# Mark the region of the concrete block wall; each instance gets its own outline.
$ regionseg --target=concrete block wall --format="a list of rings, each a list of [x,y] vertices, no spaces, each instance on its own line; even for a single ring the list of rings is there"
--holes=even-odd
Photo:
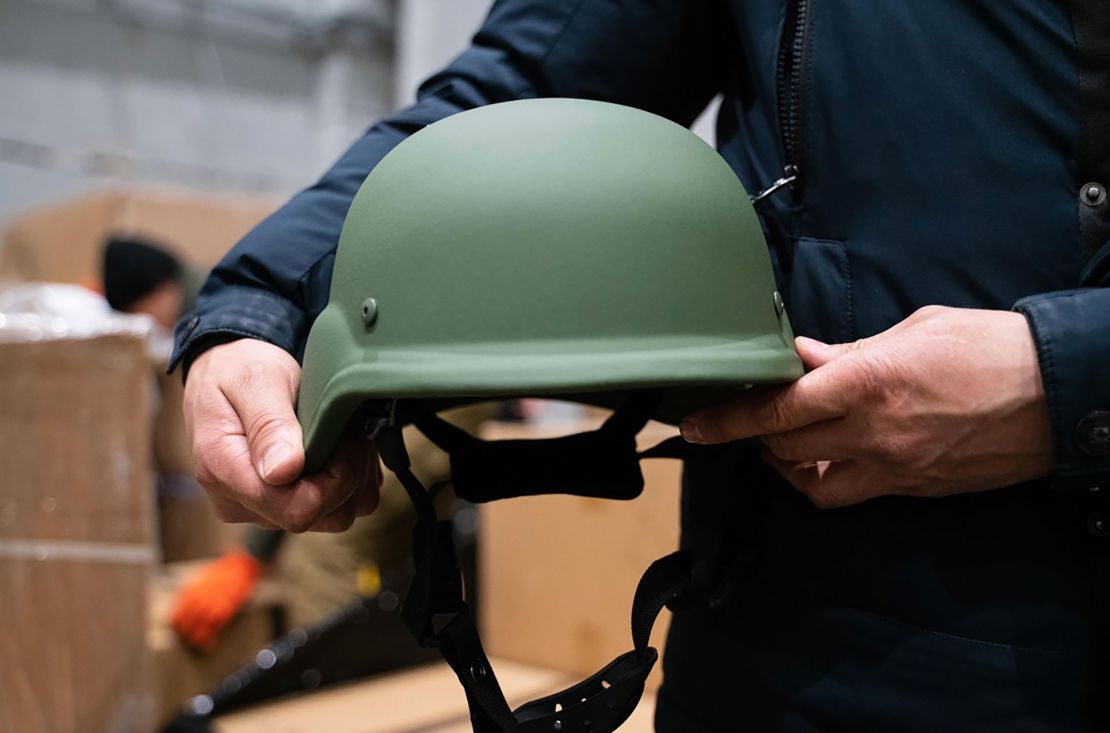
[[[311,183],[370,123],[413,99],[417,84],[462,51],[488,10],[491,0],[0,0],[0,224],[26,208],[114,184],[172,184],[210,192],[250,192],[285,195]],[[711,115],[705,115],[694,130],[712,141]]]
[[[168,183],[209,191],[289,193],[311,182],[369,123],[394,109],[394,1],[385,0],[0,0],[0,222],[29,206],[111,184]]]

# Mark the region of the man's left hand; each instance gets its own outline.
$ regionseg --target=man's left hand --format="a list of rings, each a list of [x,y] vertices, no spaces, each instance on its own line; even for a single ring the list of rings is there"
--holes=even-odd
[[[764,458],[778,473],[821,508],[839,507],[890,494],[937,496],[998,488],[1048,475],[1052,462],[1049,416],[1033,338],[1024,316],[1012,312],[931,306],[920,310],[885,332],[853,343],[830,345],[800,336],[795,342],[808,374],[786,386],[756,388],[730,402],[697,412],[682,423],[682,436],[694,443],[720,443],[758,436],[764,444]]]

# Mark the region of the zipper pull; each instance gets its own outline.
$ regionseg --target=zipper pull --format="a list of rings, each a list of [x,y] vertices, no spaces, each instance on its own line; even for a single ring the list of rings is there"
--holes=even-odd
[[[749,196],[750,203],[755,204],[761,201],[785,186],[794,182],[798,177],[798,167],[792,163],[784,167],[784,175],[773,183],[768,187],[756,194]]]

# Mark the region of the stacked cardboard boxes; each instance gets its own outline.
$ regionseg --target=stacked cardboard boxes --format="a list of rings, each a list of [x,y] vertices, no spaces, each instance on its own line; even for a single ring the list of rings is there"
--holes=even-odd
[[[178,190],[145,188],[141,190],[113,189],[60,202],[30,211],[11,221],[0,239],[0,288],[17,283],[41,281],[95,286],[99,282],[103,242],[111,233],[147,237],[171,249],[188,268],[200,272],[209,269],[233,244],[277,206],[278,199],[252,196],[205,195]],[[198,493],[168,491],[159,496],[159,521],[162,556],[168,562],[210,557],[238,538],[240,529],[231,530],[217,521],[206,498]],[[154,401],[154,464],[163,475],[192,476],[192,462],[181,409],[182,389],[180,375],[164,375],[164,362],[151,363],[151,370],[158,378],[159,391]]]
[[[33,210],[11,221],[0,245],[0,280],[43,281],[83,284],[95,281],[99,276],[101,247],[106,236],[114,233],[145,236],[164,243],[185,262],[209,268],[243,235],[277,206],[277,199],[247,196],[205,195],[170,189],[133,191],[120,189],[84,196]]]
[[[111,334],[93,338],[0,342],[0,636],[0,730],[27,733],[148,733],[153,725],[152,669],[144,635],[149,580],[156,557],[149,452],[148,364],[143,341],[133,335]]]

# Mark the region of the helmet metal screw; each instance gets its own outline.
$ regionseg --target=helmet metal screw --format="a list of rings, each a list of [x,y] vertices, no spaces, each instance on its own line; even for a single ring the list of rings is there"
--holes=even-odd
[[[378,313],[378,307],[375,298],[368,298],[363,302],[361,310],[362,320],[366,328],[370,328],[376,321]]]
[[[1106,190],[1101,184],[1093,182],[1085,184],[1082,188],[1082,199],[1085,204],[1092,207],[1102,204],[1106,197]]]
[[[776,290],[773,294],[773,301],[776,314],[779,318],[785,313],[785,306],[781,294]]]

